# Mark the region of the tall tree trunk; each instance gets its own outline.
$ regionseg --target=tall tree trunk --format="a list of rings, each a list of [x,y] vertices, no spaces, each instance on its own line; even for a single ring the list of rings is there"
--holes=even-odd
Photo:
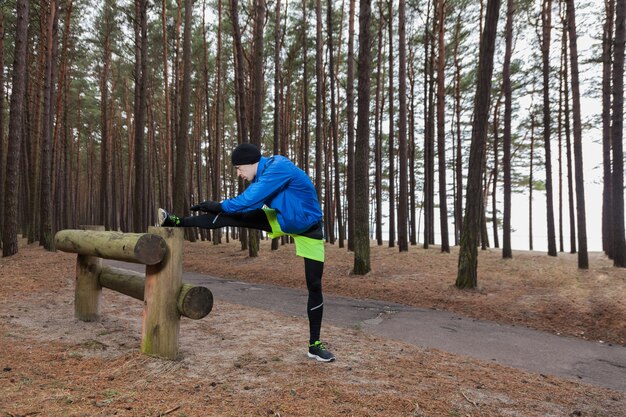
[[[14,55],[11,91],[7,157],[4,202],[4,221],[2,233],[2,242],[3,256],[11,256],[18,252],[17,232],[18,226],[18,218],[17,213],[20,175],[19,170],[20,154],[24,131],[23,127],[24,103],[26,88],[26,81],[27,67],[26,62],[28,37],[29,5],[29,0],[17,0],[16,7],[16,23]]]
[[[584,185],[584,176],[582,146],[582,128],[580,94],[578,63],[577,40],[575,13],[574,4],[573,0],[567,0],[568,29],[569,35],[571,67],[572,100],[573,106],[575,177],[577,212],[578,240],[578,265],[579,269],[588,269],[589,264],[588,260],[586,226],[586,215]],[[618,233],[620,221],[614,218],[615,226],[614,233]],[[623,213],[622,213],[621,229],[623,237]]]
[[[505,31],[505,53],[503,71],[503,87],[505,108],[504,113],[503,154],[503,174],[504,196],[503,229],[503,249],[502,254],[503,258],[512,258],[511,237],[511,146],[512,92],[510,72],[512,51],[513,35],[513,19],[515,12],[514,0],[507,0],[507,15]]]
[[[374,151],[375,167],[375,211],[376,239],[378,247],[383,245],[382,224],[382,150],[381,125],[381,115],[383,111],[381,100],[381,94],[383,79],[383,65],[382,60],[383,38],[384,21],[382,0],[378,0],[379,22],[377,36],[377,58],[376,85],[375,100],[374,123],[374,135],[375,147]]]
[[[354,250],[354,237],[353,239],[355,225],[354,220],[355,195],[354,184],[355,179],[354,174],[354,143],[355,139],[354,124],[355,120],[354,107],[354,38],[355,0],[349,0],[350,4],[349,9],[348,55],[347,60],[347,84],[346,89],[347,123],[347,165],[346,182],[348,229],[347,233],[348,243],[348,250]]]
[[[323,202],[322,198],[323,180],[322,176],[323,168],[323,115],[322,98],[324,93],[323,86],[323,51],[322,28],[322,9],[321,0],[316,0],[316,106],[315,114],[316,116],[315,139],[315,185],[319,202]]]
[[[235,59],[236,89],[237,113],[238,141],[240,144],[249,142],[249,137],[246,113],[246,96],[245,89],[244,66],[244,60],[238,11],[239,9],[238,0],[230,0],[230,13],[233,31],[233,42],[235,46],[234,51]]]
[[[369,224],[369,133],[370,73],[371,58],[370,54],[371,46],[370,28],[371,12],[371,0],[360,0],[359,23],[358,83],[358,113],[355,149],[355,199],[356,203],[355,210],[355,252],[353,272],[357,275],[366,275],[371,269],[370,259]]]
[[[444,30],[445,16],[445,0],[441,0],[437,3],[438,29],[438,50],[437,73],[437,136],[438,158],[439,180],[439,194],[441,245],[441,251],[449,253],[450,251],[448,232],[448,221],[447,204],[446,169],[445,144],[445,41],[445,34]]]
[[[308,64],[308,48],[307,23],[308,19],[307,10],[307,0],[302,0],[302,12],[303,20],[301,36],[302,40],[303,70],[302,105],[303,118],[302,127],[302,134],[301,165],[302,169],[309,175],[310,168],[309,159],[309,110],[308,93],[309,89]]]
[[[138,233],[145,231],[147,222],[146,211],[146,180],[145,173],[146,169],[145,162],[145,129],[148,75],[147,66],[148,53],[147,24],[147,10],[148,4],[147,0],[135,0],[136,19],[138,26],[136,30],[136,38],[135,91],[135,103],[134,110],[135,118],[134,171],[135,188],[133,205],[133,231]],[[174,210],[177,214],[183,212],[182,202],[176,201],[181,197],[180,193],[185,192],[185,187],[179,182],[180,190],[175,199]]]
[[[262,125],[263,103],[263,89],[264,85],[263,72],[264,45],[263,36],[263,27],[265,19],[266,9],[265,0],[255,0],[255,7],[254,34],[254,54],[252,66],[253,71],[252,78],[252,119],[251,142],[261,150]],[[250,228],[249,233],[249,256],[254,257],[258,256],[258,234],[256,230]]]
[[[183,43],[183,78],[180,105],[179,112],[180,110],[178,130],[176,137],[176,161],[174,199],[174,208],[176,213],[184,213],[188,207],[188,152],[189,140],[188,135],[191,92],[191,49],[192,15],[193,11],[192,0],[185,0],[185,9]]]
[[[339,248],[344,248],[344,230],[341,199],[338,142],[338,133],[335,97],[335,65],[333,51],[334,47],[333,42],[333,37],[332,0],[328,0],[327,5],[327,27],[328,45],[329,63],[328,63],[330,82],[330,118],[332,142],[334,162],[334,168],[335,206],[339,240],[338,244]]]
[[[624,102],[624,58],[626,38],[626,0],[617,0],[615,18],[616,23],[613,71],[613,82],[612,91],[613,95],[612,118],[613,178],[613,237],[614,267],[626,267],[626,242],[624,233],[624,200],[623,177],[623,124]],[[575,71],[572,65],[572,73]]]
[[[416,79],[415,75],[414,52],[410,48],[409,59],[410,65],[409,69],[410,95],[411,99],[410,103],[409,128],[409,173],[410,177],[409,184],[410,216],[409,237],[411,245],[417,245],[417,221],[416,217],[417,213],[416,204],[417,206],[416,198],[417,186],[415,163],[416,158],[415,125],[415,113],[416,109],[415,102],[415,83]]]
[[[44,93],[43,114],[41,160],[41,190],[40,213],[40,245],[50,251],[54,250],[52,219],[52,136],[54,128],[55,102],[56,94],[55,82],[57,73],[58,25],[58,17],[60,5],[57,1],[51,0],[47,25],[47,36],[46,69],[44,85]]]
[[[235,97],[239,143],[249,143],[249,134],[247,116],[246,95],[245,88],[244,65],[244,57],[241,39],[241,33],[239,24],[238,7],[238,0],[230,0],[230,12],[233,29],[233,41],[235,46],[234,50],[235,60],[235,71],[236,77],[235,84],[237,93]],[[242,229],[239,237],[242,250],[248,249],[248,244],[247,229]],[[238,180],[239,190],[243,190],[243,183]]]
[[[568,195],[569,218],[570,224],[570,253],[577,253],[577,245],[576,220],[574,198],[574,189],[573,180],[574,182],[573,168],[571,134],[570,123],[570,107],[569,82],[568,59],[564,59],[564,104],[565,102],[564,112],[565,116],[564,121],[566,147],[567,169]],[[564,29],[563,37],[567,40],[567,24],[564,24],[563,31]]]
[[[389,41],[388,46],[389,83],[388,87],[389,107],[389,118],[388,123],[389,127],[388,140],[389,157],[388,184],[389,210],[388,208],[389,222],[388,227],[389,239],[388,243],[389,247],[395,247],[396,235],[396,204],[395,181],[395,123],[395,119],[394,108],[395,104],[394,91],[394,59],[393,18],[393,2],[389,0],[387,4],[388,8],[387,20]]]
[[[533,201],[534,179],[534,168],[535,146],[535,137],[534,133],[535,125],[535,116],[533,112],[531,115],[531,135],[530,153],[529,174],[529,179],[528,186],[529,184],[528,211],[528,216],[529,214],[528,223],[529,249],[531,252],[534,246],[533,237]],[[531,105],[531,112],[535,111],[533,110]]]
[[[281,64],[280,57],[281,41],[280,10],[281,0],[276,0],[275,16],[274,51],[274,92],[273,131],[273,153],[277,155],[280,151],[281,135],[281,127],[282,123],[281,116],[281,109],[282,105],[281,100],[282,96],[280,79],[281,75]],[[273,251],[278,249],[279,238],[272,239],[271,248]]]
[[[408,157],[407,140],[407,81],[406,42],[406,4],[405,0],[399,0],[399,10],[399,176],[399,186],[398,219],[398,244],[400,252],[408,251],[408,235],[407,231],[408,225],[408,172],[407,161]]]
[[[557,255],[555,231],[553,195],[552,176],[551,147],[551,125],[550,102],[550,89],[549,82],[550,70],[549,53],[550,49],[551,29],[552,0],[544,0],[542,7],[542,41],[541,45],[543,69],[542,71],[543,79],[543,120],[545,156],[546,182],[547,225],[548,245],[548,255],[553,256]]]
[[[431,131],[429,127],[429,123],[430,117],[429,113],[431,109],[429,95],[429,75],[431,72],[432,63],[429,58],[429,48],[431,44],[430,19],[430,8],[431,2],[428,0],[426,11],[426,22],[424,28],[424,79],[423,85],[424,87],[423,96],[424,134],[424,144],[423,148],[424,166],[423,202],[422,202],[424,217],[424,237],[423,248],[428,249],[432,239],[430,233],[431,229],[430,225],[433,221],[430,210],[430,200],[432,193],[432,182],[430,166],[432,142]]]
[[[168,38],[167,33],[167,15],[166,0],[162,0],[162,37],[163,59],[163,71],[165,118],[165,150],[165,165],[164,190],[164,201],[161,202],[168,208],[173,207],[173,193],[172,174],[173,168],[171,151],[172,147],[171,111],[170,95],[169,72]]]
[[[111,60],[111,33],[113,21],[111,6],[107,0],[103,6],[103,18],[104,22],[103,35],[103,47],[102,68],[100,72],[100,177],[100,209],[98,217],[100,224],[104,225],[105,229],[109,228],[108,214],[110,211],[108,198],[105,197],[110,194],[109,187],[109,157],[107,152],[109,139],[109,71]]]
[[[4,23],[3,10],[0,8],[0,168],[0,191],[0,195],[5,195],[4,191],[5,181],[5,166],[6,168],[5,159],[6,159],[4,150],[5,148],[4,121],[4,104],[5,102],[4,77]],[[2,233],[4,221],[4,204],[0,204],[0,233]],[[2,241],[0,238],[0,249],[2,246]]]
[[[455,29],[455,47],[454,51],[455,79],[454,87],[455,89],[455,107],[456,153],[454,157],[455,163],[455,198],[454,202],[455,224],[455,245],[459,245],[460,241],[460,232],[462,227],[463,209],[463,183],[462,160],[461,116],[461,64],[458,50],[461,41],[460,37],[461,25],[461,12],[459,12]]]
[[[484,157],[488,123],[495,42],[500,4],[500,0],[488,0],[486,21],[485,28],[481,36],[474,112],[466,197],[466,206],[462,232],[458,268],[458,273],[455,285],[459,288],[475,288],[477,284],[477,250],[479,233],[482,190],[482,169]]]
[[[497,189],[499,170],[498,171],[499,165],[499,117],[500,113],[501,97],[499,97],[496,103],[493,115],[494,120],[493,127],[493,150],[494,158],[493,167],[491,200],[492,202],[492,223],[494,243],[494,248],[499,248],[497,209]]]
[[[609,258],[613,259],[613,241],[612,202],[612,180],[611,157],[611,143],[612,139],[611,130],[611,84],[612,54],[614,11],[614,0],[605,0],[605,7],[606,19],[603,27],[602,74],[602,134],[603,156],[603,194],[602,217],[602,242],[603,250]]]

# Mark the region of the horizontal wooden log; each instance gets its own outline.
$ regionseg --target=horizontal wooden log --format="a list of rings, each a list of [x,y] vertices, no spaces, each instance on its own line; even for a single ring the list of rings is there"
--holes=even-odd
[[[103,266],[100,271],[99,280],[101,286],[121,293],[142,301],[144,300],[145,282],[145,275],[137,272],[118,268]],[[213,296],[210,290],[205,287],[188,284],[183,284],[177,297],[177,304],[178,312],[183,316],[193,319],[200,319],[208,315],[212,309],[213,303]]]
[[[74,230],[68,229],[57,232],[55,236],[55,247],[62,251],[83,255],[143,264],[148,265],[155,265],[163,259],[167,250],[165,240],[160,236],[148,233],[125,233],[106,231]]]

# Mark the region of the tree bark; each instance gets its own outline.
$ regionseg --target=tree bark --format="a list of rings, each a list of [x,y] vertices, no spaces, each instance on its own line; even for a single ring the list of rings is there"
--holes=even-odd
[[[511,237],[511,146],[512,92],[510,72],[513,37],[513,20],[515,12],[514,0],[507,0],[507,15],[505,31],[505,53],[503,71],[503,87],[505,107],[504,112],[503,155],[503,183],[504,187],[503,228],[503,239],[502,258],[512,258]]]
[[[543,131],[545,154],[546,184],[547,224],[548,246],[548,255],[557,257],[554,215],[551,152],[551,131],[550,90],[549,81],[550,71],[549,52],[550,48],[551,28],[552,0],[544,0],[542,7],[542,58],[543,68],[542,72],[543,78]]]
[[[611,127],[611,81],[612,59],[613,26],[614,18],[614,0],[605,0],[605,6],[606,18],[603,26],[602,75],[602,135],[603,157],[603,194],[602,217],[602,242],[603,250],[611,260],[613,258],[612,193],[611,140],[612,142]]]
[[[134,176],[135,186],[133,204],[133,231],[138,233],[144,230],[147,224],[146,209],[145,144],[145,135],[148,74],[147,67],[148,54],[147,23],[147,10],[148,4],[147,0],[135,0],[135,6],[137,27],[136,31],[135,98],[134,115],[135,113]],[[182,205],[175,200],[174,211],[178,213],[182,213]],[[181,186],[181,191],[184,192],[185,188]]]
[[[444,30],[445,18],[445,0],[441,0],[437,3],[438,29],[438,49],[437,72],[437,136],[438,158],[439,180],[439,194],[441,245],[441,252],[450,252],[448,232],[447,189],[446,178],[445,133],[445,41],[445,34]]]
[[[612,113],[612,130],[613,168],[613,191],[612,196],[613,218],[613,243],[614,267],[626,267],[626,241],[624,233],[624,211],[623,166],[623,125],[624,103],[624,58],[626,38],[626,0],[617,0],[616,4],[615,23],[616,27],[613,66],[613,81],[612,92],[613,96]]]
[[[574,136],[575,183],[576,189],[577,216],[578,236],[578,265],[579,269],[589,269],[587,246],[585,197],[584,190],[584,174],[582,148],[582,128],[580,94],[578,63],[577,40],[575,14],[574,4],[573,0],[567,0],[568,27],[570,48],[571,72]]]
[[[357,275],[365,275],[371,270],[369,236],[369,136],[370,73],[371,58],[370,54],[371,46],[370,28],[371,12],[371,0],[360,0],[359,21],[358,84],[358,116],[355,149],[355,200],[357,204],[355,208],[355,251],[353,272]]]
[[[408,178],[408,172],[407,119],[407,73],[406,50],[406,0],[399,0],[399,10],[399,176],[399,188],[398,215],[398,244],[400,253],[408,251]]]
[[[395,119],[394,108],[395,104],[394,91],[394,50],[393,27],[393,2],[388,0],[388,12],[387,16],[388,34],[388,53],[389,83],[388,88],[389,106],[388,110],[389,114],[388,153],[389,166],[388,173],[388,195],[389,199],[388,218],[389,247],[395,247],[396,235],[396,204],[395,181]]]
[[[40,212],[40,245],[50,251],[54,250],[53,241],[52,214],[52,154],[53,150],[52,135],[54,128],[54,121],[56,98],[57,59],[58,41],[58,16],[61,5],[55,0],[51,0],[50,5],[47,26],[46,73],[45,71],[42,135],[41,156],[41,189]]]
[[[323,87],[323,52],[322,29],[322,11],[321,0],[316,0],[316,94],[315,115],[316,119],[315,136],[315,186],[317,193],[318,199],[321,203],[323,201],[322,197],[323,181],[322,175],[323,169],[323,109],[322,105]]]
[[[484,157],[488,123],[495,42],[500,4],[500,0],[488,0],[486,21],[485,28],[481,36],[476,92],[469,165],[465,216],[464,216],[458,267],[458,273],[455,285],[459,288],[475,288],[477,284],[477,250],[480,227],[480,216],[482,191],[482,169]]]
[[[348,245],[348,250],[354,250],[354,238],[353,238],[355,226],[354,219],[355,196],[354,183],[355,179],[354,174],[354,143],[355,139],[354,124],[355,120],[354,107],[354,31],[355,9],[355,0],[350,0],[349,13],[348,50],[347,65],[347,84],[346,89],[347,123],[347,164],[346,183],[348,229],[347,233]]]
[[[24,105],[27,69],[26,65],[29,13],[29,0],[18,0],[16,4],[16,25],[12,83],[11,91],[7,159],[5,182],[4,207],[4,214],[5,218],[2,232],[3,250],[3,256],[11,256],[18,252],[17,232],[18,224],[17,208],[18,186],[20,173],[18,169],[19,165],[21,147],[23,140],[23,133],[22,124],[24,113]]]
[[[181,96],[180,100],[178,129],[176,137],[176,161],[174,199],[174,213],[184,213],[188,207],[188,196],[189,192],[188,175],[189,168],[188,159],[188,154],[189,140],[188,136],[191,92],[191,34],[193,30],[192,26],[193,0],[185,0],[185,6],[183,44],[183,67],[182,69],[183,75]]]

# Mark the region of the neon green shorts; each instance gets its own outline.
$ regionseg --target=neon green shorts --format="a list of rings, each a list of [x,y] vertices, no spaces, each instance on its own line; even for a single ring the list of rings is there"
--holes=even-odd
[[[276,212],[274,209],[268,208],[263,208],[272,230],[272,232],[268,234],[271,238],[275,238],[287,235],[293,237],[296,247],[296,255],[302,257],[321,262],[324,262],[324,239],[315,239],[299,235],[286,233],[282,231],[278,222]]]

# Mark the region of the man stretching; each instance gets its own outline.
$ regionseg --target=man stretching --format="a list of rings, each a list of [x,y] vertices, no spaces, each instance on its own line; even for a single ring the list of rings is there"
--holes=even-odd
[[[200,216],[179,217],[159,208],[159,224],[165,227],[197,227],[209,229],[215,229],[229,226],[251,228],[266,231],[272,239],[288,234],[294,238],[296,249],[296,254],[304,258],[304,270],[308,292],[307,310],[309,322],[310,335],[308,347],[308,357],[325,362],[335,361],[335,357],[320,340],[320,333],[323,311],[322,279],[324,264],[324,246],[321,208],[313,183],[306,173],[294,165],[288,158],[281,156],[263,157],[257,147],[247,142],[235,148],[231,156],[232,163],[240,177],[251,182],[247,189],[235,198],[225,200],[221,202],[205,201],[191,207],[191,211],[204,212]]]

